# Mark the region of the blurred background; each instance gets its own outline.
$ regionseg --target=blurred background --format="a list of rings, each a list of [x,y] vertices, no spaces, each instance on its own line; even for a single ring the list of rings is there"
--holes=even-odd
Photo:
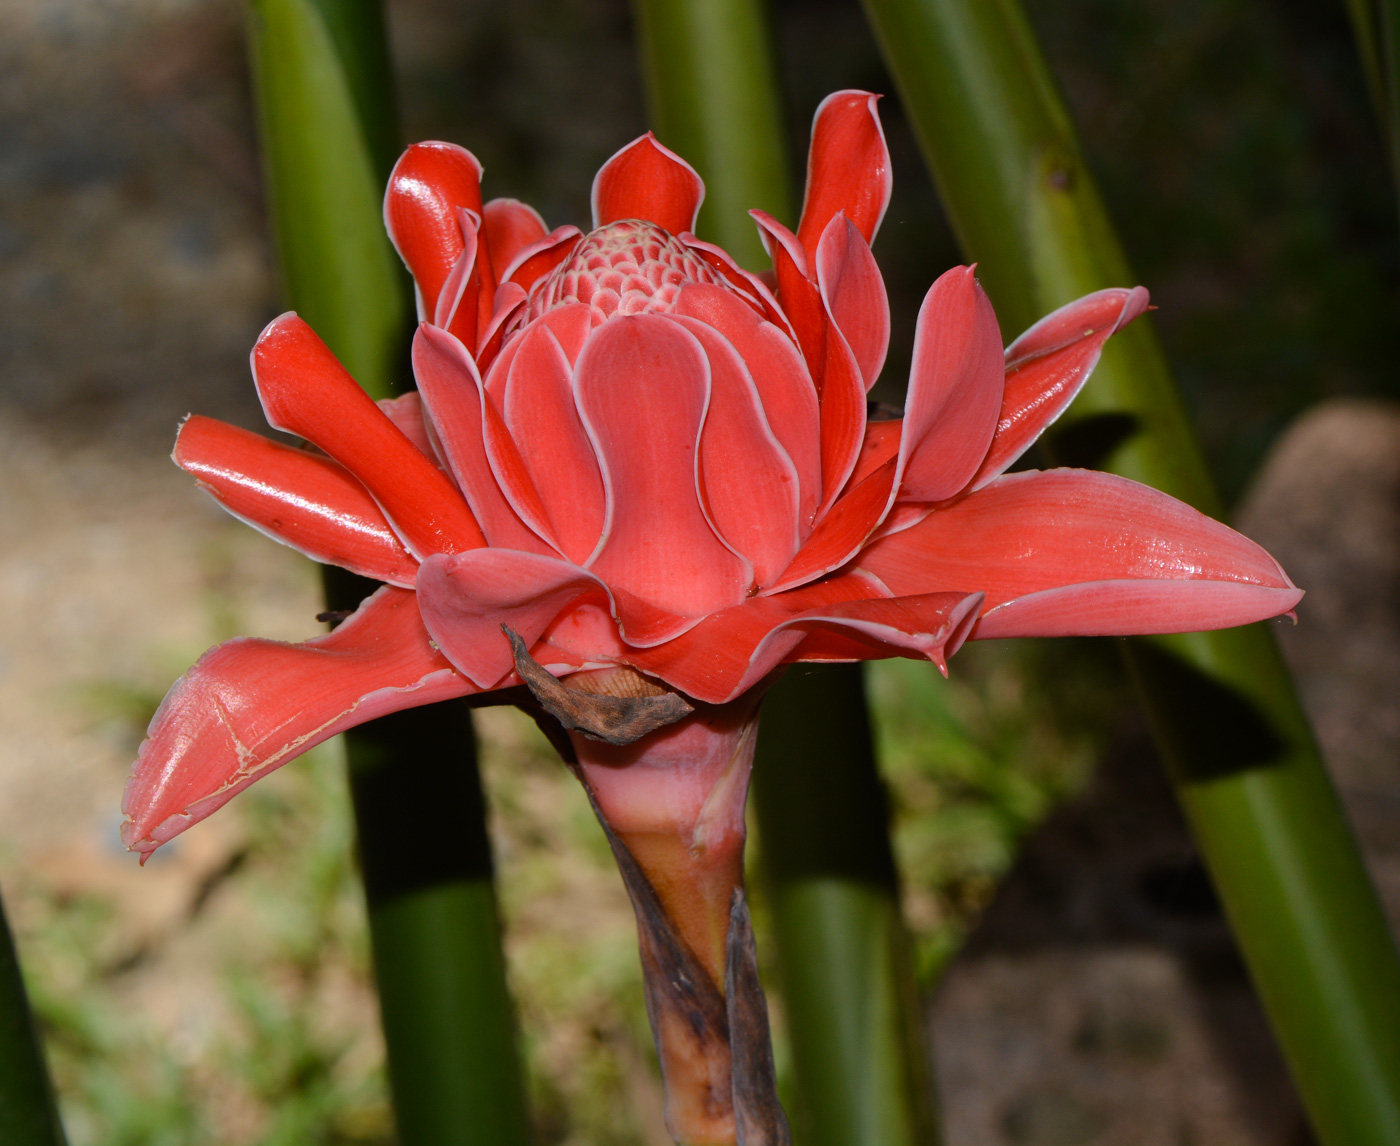
[[[120,788],[147,721],[173,678],[210,644],[243,632],[298,641],[318,631],[319,583],[309,563],[223,515],[167,459],[176,423],[190,410],[262,428],[245,362],[258,330],[281,309],[266,226],[237,0],[2,0],[0,26],[0,877],[75,1146],[377,1144],[393,1142],[342,762],[334,742],[286,768],[139,868],[118,844]],[[1400,302],[1400,251],[1393,194],[1341,5],[1285,0],[1030,0],[1028,5],[1155,315],[1235,523],[1273,551],[1309,595],[1282,637],[1393,921],[1400,921],[1400,382],[1394,349]],[[1064,641],[968,647],[943,682],[926,664],[875,664],[870,685],[951,1146],[1305,1146],[1301,1112],[1111,646]],[[515,990],[541,1144],[664,1144],[660,1090],[642,1006],[630,908],[581,792],[519,713],[493,708],[478,719]],[[626,0],[389,0],[405,138],[463,142],[485,162],[488,194],[525,198],[553,225],[585,221],[592,172],[646,125]],[[958,254],[893,95],[881,105],[895,161],[896,195],[875,250],[890,284],[895,346],[878,396],[898,404],[921,292]],[[855,0],[783,0],[772,8],[796,172],[817,101],[841,86],[892,92]]]

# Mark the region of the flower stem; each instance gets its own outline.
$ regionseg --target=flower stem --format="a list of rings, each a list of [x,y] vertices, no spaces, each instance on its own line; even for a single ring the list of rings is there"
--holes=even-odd
[[[751,692],[724,706],[701,706],[693,714],[624,746],[603,743],[580,732],[570,732],[575,768],[609,840],[636,914],[647,1004],[666,1091],[666,1124],[676,1141],[687,1146],[734,1146],[750,1098],[762,1108],[756,1121],[769,1123],[778,1144],[787,1130],[772,1087],[766,1016],[754,966],[738,980],[750,984],[746,1010],[734,1011],[737,995],[726,996],[726,985],[736,970],[728,964],[731,950],[751,954],[751,942],[732,943],[736,910],[742,907],[744,814],[757,727],[758,692]],[[747,1050],[744,1078],[735,1075],[731,1035]],[[738,919],[746,934],[747,912],[741,909]]]
[[[1370,881],[1272,636],[1263,625],[1241,629],[1128,642],[1128,653],[1177,788],[1320,1140],[1331,1146],[1394,1146],[1400,1142],[1400,963]],[[1080,294],[1135,282],[1077,144],[1074,131],[1024,14],[1014,0],[866,0],[866,5],[956,231],[1008,330],[1015,331]],[[1141,320],[1110,341],[1095,375],[1048,444],[1059,461],[1102,468],[1148,483],[1220,517],[1221,508],[1151,324]]]
[[[0,1141],[10,1146],[64,1146],[65,1139],[57,1111],[42,1048],[26,992],[15,946],[3,910],[0,904]]]
[[[880,798],[861,674],[857,667],[792,670],[767,697],[755,793],[762,862],[774,905],[773,924],[797,1084],[797,1116],[810,1146],[895,1146],[936,1141],[936,1125],[916,987],[897,895],[888,826],[883,814],[844,814]],[[752,268],[768,265],[747,210],[758,206],[795,225],[777,78],[762,5],[752,0],[635,0],[653,124],[662,140],[693,161],[708,186],[700,230]],[[843,856],[850,862],[833,873],[806,869],[801,856]],[[813,789],[830,793],[832,802],[804,798]],[[882,874],[867,879],[871,862]]]
[[[469,712],[460,703],[412,709],[345,734],[399,1139],[403,1146],[522,1146],[530,1138],[513,1018],[508,994],[481,792]],[[398,144],[381,0],[253,0],[248,25],[265,169],[287,300],[312,325],[373,398],[388,397],[406,364],[410,311],[406,278],[383,230],[381,196]],[[336,569],[324,570],[330,609],[353,608],[375,586]]]

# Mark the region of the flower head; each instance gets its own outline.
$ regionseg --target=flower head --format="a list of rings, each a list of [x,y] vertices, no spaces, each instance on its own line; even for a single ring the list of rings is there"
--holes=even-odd
[[[208,652],[175,686],[154,718],[124,799],[126,844],[146,854],[265,774],[337,732],[392,710],[521,684],[505,625],[555,677],[619,668],[709,705],[736,701],[786,663],[903,656],[945,662],[967,638],[1188,631],[1241,624],[1290,611],[1301,595],[1269,554],[1227,527],[1148,487],[1092,470],[1005,472],[1083,387],[1106,339],[1147,307],[1143,288],[1098,291],[1053,313],[1004,348],[996,317],[970,266],[953,268],[935,281],[920,308],[904,418],[871,422],[865,396],[883,366],[890,327],[885,289],[870,249],[890,194],[890,169],[873,95],[839,91],[816,114],[803,215],[796,233],[754,211],[775,267],[760,278],[691,233],[704,188],[694,170],[647,134],[610,158],[593,184],[593,230],[549,229],[532,209],[512,199],[481,200],[480,166],[467,150],[436,142],[411,147],[395,168],[385,202],[386,225],[416,281],[421,322],[412,351],[418,392],[375,405],[301,319],[287,313],[265,329],[252,353],[253,376],[269,422],[319,448],[300,451],[197,415],[182,425],[173,458],[230,511],[287,545],[385,583],[337,630],[298,645],[239,638]]]

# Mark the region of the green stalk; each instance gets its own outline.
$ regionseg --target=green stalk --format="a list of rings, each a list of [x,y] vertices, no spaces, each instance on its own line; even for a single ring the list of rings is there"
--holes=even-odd
[[[1396,188],[1400,193],[1400,84],[1396,81],[1400,70],[1400,0],[1346,0],[1367,87],[1380,125]]]
[[[523,1146],[529,1135],[513,1016],[507,989],[485,816],[469,712],[463,704],[452,703],[407,711],[365,725],[345,736],[399,1140],[405,1146]],[[287,299],[317,331],[373,397],[390,396],[405,367],[410,314],[406,279],[380,221],[382,194],[398,146],[393,93],[380,0],[251,0],[249,35],[265,165]],[[338,569],[324,570],[328,606],[352,609],[374,586]]]
[[[9,1146],[65,1146],[65,1139],[59,1118],[40,1040],[26,992],[15,946],[3,910],[0,904],[0,1141]]]
[[[793,667],[765,699],[752,784],[798,1091],[797,1129],[803,1146],[921,1146],[938,1141],[931,1081],[909,939],[901,913],[885,795],[876,765],[861,668],[859,664]]]
[[[1345,0],[1356,40],[1367,89],[1379,119],[1384,125],[1387,119],[1387,104],[1384,57],[1376,8],[1377,0]]]
[[[1129,656],[1186,811],[1320,1139],[1329,1146],[1400,1145],[1400,963],[1364,865],[1268,627],[1251,628],[1128,642]],[[1135,282],[1081,154],[1074,132],[1024,14],[1014,0],[865,0],[869,14],[965,251],[973,258],[1008,334],[1016,333],[1042,314],[1088,291]],[[1048,445],[1060,460],[1103,468],[1146,482],[1220,517],[1219,503],[1150,321],[1141,320],[1111,341],[1094,377]]]
[[[929,1069],[907,936],[899,905],[888,825],[873,749],[862,676],[858,665],[795,670],[765,698],[753,782],[758,831],[796,1078],[796,1130],[805,1146],[924,1146],[937,1140]],[[699,232],[753,268],[767,263],[747,209],[759,206],[794,224],[776,74],[761,5],[754,0],[635,0],[653,123],[660,139],[696,166],[708,189]]]
[[[1380,116],[1397,192],[1400,193],[1400,0],[1380,0],[1379,30],[1381,34],[1381,42],[1378,48],[1373,46],[1369,55],[1379,55],[1381,62],[1379,83],[1373,82],[1373,92],[1379,90],[1383,97]]]

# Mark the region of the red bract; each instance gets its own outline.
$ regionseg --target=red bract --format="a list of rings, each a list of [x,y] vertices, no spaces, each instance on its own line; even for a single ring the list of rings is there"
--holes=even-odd
[[[697,714],[620,752],[574,736],[585,779],[612,827],[650,873],[698,862],[660,852],[715,849],[694,911],[657,885],[691,951],[720,983],[728,896],[735,885],[756,690],[784,664],[906,656],[944,664],[966,638],[1036,635],[1161,633],[1233,626],[1290,611],[1301,596],[1275,561],[1251,541],[1164,494],[1115,476],[1075,469],[1004,474],[1081,389],[1109,336],[1146,309],[1145,289],[1100,290],[1046,317],[1004,349],[996,317],[970,266],[951,269],[932,284],[919,313],[904,419],[868,422],[866,394],[883,366],[890,327],[885,290],[870,248],[890,195],[889,161],[872,95],[838,92],[816,114],[803,215],[796,233],[755,211],[774,263],[775,290],[690,232],[704,191],[697,173],[648,134],[615,154],[594,180],[592,231],[547,227],[533,210],[511,199],[482,203],[477,160],[452,144],[418,144],[399,160],[386,197],[385,222],[417,285],[421,323],[412,350],[418,393],[376,406],[294,313],[275,320],[256,342],[251,365],[268,421],[320,448],[299,452],[198,416],[182,426],[173,457],[234,514],[311,556],[386,582],[340,629],[299,646],[240,639],[211,651],[175,685],[153,721],[126,793],[124,839],[143,856],[274,768],[341,730],[392,710],[521,684],[504,624],[551,674],[595,690],[622,666],[701,705]],[[720,1078],[727,1063],[694,1067]]]

